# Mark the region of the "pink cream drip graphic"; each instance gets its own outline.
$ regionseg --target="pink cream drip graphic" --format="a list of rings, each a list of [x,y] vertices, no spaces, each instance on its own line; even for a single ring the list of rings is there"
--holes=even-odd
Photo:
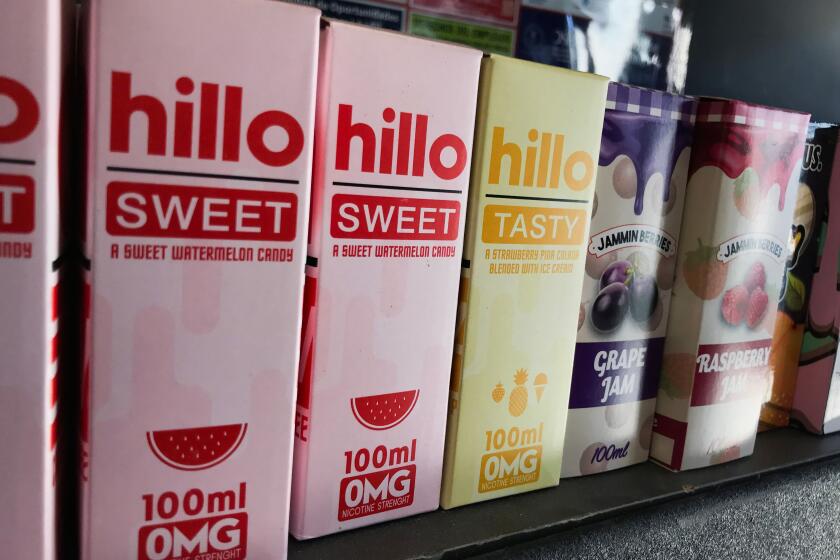
[[[778,211],[783,210],[790,176],[797,163],[801,160],[801,152],[796,151],[801,143],[801,134],[756,127],[749,127],[742,131],[738,125],[729,123],[714,127],[708,124],[696,127],[690,174],[704,166],[716,166],[731,179],[738,179],[748,167],[758,174],[759,180],[760,198],[764,199],[774,184],[779,186]]]

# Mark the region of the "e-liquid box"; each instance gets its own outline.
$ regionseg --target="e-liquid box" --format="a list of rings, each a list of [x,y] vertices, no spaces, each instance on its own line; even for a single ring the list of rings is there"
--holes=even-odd
[[[608,82],[606,78],[493,55],[483,60],[474,164],[451,388],[442,502],[444,509],[556,485],[560,478],[562,448],[566,425],[577,322]]]
[[[657,390],[676,263],[677,242],[682,219],[696,103],[694,99],[613,83],[609,85],[586,263],[563,458],[562,477],[592,474],[631,465],[648,459]]]
[[[304,311],[301,376],[299,380],[291,522],[291,533],[298,538],[310,538],[438,508],[449,380],[478,81],[481,54],[475,50],[329,20],[322,32],[316,128],[317,144]]]
[[[778,301],[783,288],[780,282],[787,258],[792,219],[794,215],[808,115],[728,100],[702,98],[698,105],[683,222],[680,236],[677,266],[654,421],[651,457],[670,469],[679,470],[708,466],[752,454],[760,410],[770,384],[769,357]]]
[[[812,298],[812,281],[819,266],[831,260],[836,272],[837,246],[832,256],[824,252],[829,227],[828,210],[834,156],[839,126],[820,123],[810,123],[808,131],[790,236],[790,251],[782,279],[783,290],[778,305],[777,316],[769,360],[772,377],[772,388],[768,399],[761,409],[760,427],[764,429],[788,425],[797,385],[798,370],[802,369],[806,382],[803,386],[803,391],[822,386],[831,378],[836,347],[835,309],[838,303],[836,273],[829,282],[821,281],[815,285],[821,292]],[[800,366],[800,355],[804,345],[807,349],[803,357],[805,362]],[[824,407],[827,392],[817,399]]]
[[[840,324],[840,222],[837,215],[840,198],[840,151],[836,150],[839,127],[835,125],[812,124],[803,160],[803,181],[799,188],[811,187],[812,201],[804,197],[803,208],[811,211],[801,213],[804,219],[793,226],[801,225],[803,236],[799,258],[807,268],[801,279],[805,287],[805,304],[808,312],[803,324],[798,325],[802,352],[798,355],[798,369],[793,380],[795,385],[790,414],[808,430],[817,433],[829,433],[840,430],[840,364],[837,360],[838,332]],[[790,299],[795,302],[796,290],[789,287]],[[795,343],[794,337],[790,335],[788,343]],[[813,202],[810,209],[806,203]]]
[[[3,557],[48,560],[55,558],[55,469],[58,341],[57,310],[59,239],[60,113],[65,78],[63,71],[73,37],[72,3],[55,0],[0,0],[0,153],[0,331],[0,440],[3,450],[0,456],[0,529]]]
[[[293,440],[294,408],[314,122],[319,23],[318,10],[274,2],[214,0],[104,0],[90,2],[87,15],[88,207],[92,331],[86,412],[90,424],[85,446],[83,559],[164,560],[210,558],[285,558]]]

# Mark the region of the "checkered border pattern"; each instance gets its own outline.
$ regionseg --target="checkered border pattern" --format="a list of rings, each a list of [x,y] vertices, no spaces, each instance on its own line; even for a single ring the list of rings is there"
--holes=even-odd
[[[809,122],[809,115],[801,113],[749,104],[745,102],[730,100],[702,99],[697,108],[697,121],[707,123],[722,122],[740,124],[745,124],[750,126],[802,133],[806,130]]]
[[[690,123],[694,123],[697,101],[692,98],[659,91],[631,86],[614,82],[610,82],[608,89],[606,109],[610,110],[648,115],[658,117],[684,121]]]

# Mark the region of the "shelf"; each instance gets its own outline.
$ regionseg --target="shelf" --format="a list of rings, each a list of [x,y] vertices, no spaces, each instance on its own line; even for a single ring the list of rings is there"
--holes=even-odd
[[[289,560],[378,558],[399,559],[462,557],[494,550],[544,536],[641,507],[679,498],[735,482],[748,480],[765,474],[840,455],[840,434],[819,437],[791,428],[759,434],[754,456],[723,465],[674,474],[650,462],[599,475],[565,480],[557,487],[446,511],[442,510],[303,542],[290,539]]]

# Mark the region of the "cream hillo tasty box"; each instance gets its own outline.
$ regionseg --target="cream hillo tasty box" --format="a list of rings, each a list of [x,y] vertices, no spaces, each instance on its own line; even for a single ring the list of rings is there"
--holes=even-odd
[[[83,559],[194,560],[210,558],[285,558],[297,364],[314,121],[319,11],[275,2],[211,0],[163,1],[102,0],[87,5],[88,134],[88,247],[91,263],[91,330],[84,416],[89,419],[83,442],[84,470]]]
[[[647,460],[672,287],[675,273],[677,243],[682,217],[691,147],[695,104],[694,99],[613,83],[609,85],[593,211],[581,304],[562,471],[564,477],[598,473]]]
[[[683,470],[721,463],[752,454],[760,410],[771,383],[769,356],[788,249],[809,115],[734,101],[702,98],[698,105],[683,222],[680,235],[676,276],[664,352],[651,445],[651,457],[671,470]]]
[[[0,0],[0,161],[0,339],[0,440],[3,450],[0,460],[0,540],[4,557],[38,560],[55,559],[55,465],[58,357],[57,307],[58,277],[55,267],[59,254],[60,115],[65,63],[73,37],[73,3],[59,0]]]
[[[476,145],[451,384],[442,505],[448,508],[556,485],[560,479],[561,456],[567,416],[580,292],[583,280],[590,219],[608,82],[606,78],[493,55],[483,60]]]
[[[297,415],[291,530],[296,538],[310,538],[438,508],[447,398],[468,187],[480,53],[469,49],[331,21],[322,30],[318,99],[316,156]]]

